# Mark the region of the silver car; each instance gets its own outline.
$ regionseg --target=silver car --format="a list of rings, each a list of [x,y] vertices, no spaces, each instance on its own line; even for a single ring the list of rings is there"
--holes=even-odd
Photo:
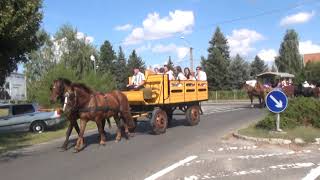
[[[57,125],[65,120],[61,116],[57,111],[43,112],[38,111],[34,104],[5,104],[0,106],[0,133],[14,132],[29,131],[40,133],[46,130],[46,129]]]

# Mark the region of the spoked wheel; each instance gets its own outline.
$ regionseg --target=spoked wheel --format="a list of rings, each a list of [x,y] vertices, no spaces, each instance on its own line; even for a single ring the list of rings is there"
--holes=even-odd
[[[188,107],[187,111],[186,112],[186,119],[188,123],[190,126],[194,126],[198,124],[200,121],[200,107],[196,105]]]
[[[152,116],[151,120],[150,120],[153,133],[158,135],[166,132],[167,124],[168,126],[168,118],[166,112],[160,109],[155,109],[152,114]]]

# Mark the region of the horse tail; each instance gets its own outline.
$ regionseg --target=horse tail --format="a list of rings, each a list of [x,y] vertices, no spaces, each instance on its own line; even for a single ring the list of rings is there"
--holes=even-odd
[[[111,125],[110,118],[107,118],[108,125],[109,129],[111,129]]]

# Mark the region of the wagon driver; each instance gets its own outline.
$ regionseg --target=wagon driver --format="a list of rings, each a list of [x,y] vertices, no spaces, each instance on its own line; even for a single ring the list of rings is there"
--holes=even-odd
[[[144,88],[145,81],[145,77],[143,73],[142,73],[138,67],[135,67],[134,70],[134,74],[131,80],[131,81],[127,86],[128,90],[139,90],[143,88]]]

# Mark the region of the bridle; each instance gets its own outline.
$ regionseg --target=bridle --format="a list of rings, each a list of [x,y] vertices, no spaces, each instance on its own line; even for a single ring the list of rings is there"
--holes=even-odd
[[[68,103],[69,103],[71,95],[72,96],[74,96],[74,99],[71,101],[75,101],[73,102],[75,103],[70,105],[71,107],[71,111],[75,109],[76,109],[77,105],[77,95],[76,91],[72,92],[74,91],[67,91],[64,95],[63,111],[65,111],[67,105],[69,105]]]

